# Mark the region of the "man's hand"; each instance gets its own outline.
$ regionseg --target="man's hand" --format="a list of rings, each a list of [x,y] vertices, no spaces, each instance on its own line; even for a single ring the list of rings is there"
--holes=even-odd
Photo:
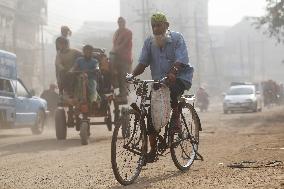
[[[167,75],[168,80],[167,78],[169,85],[174,85],[176,81],[176,75],[175,74],[170,72],[170,73],[167,74]]]
[[[58,71],[63,71],[64,70],[64,66],[61,64],[56,64],[56,67]]]
[[[132,73],[131,74],[127,74],[126,77],[126,81],[131,81],[134,77]]]

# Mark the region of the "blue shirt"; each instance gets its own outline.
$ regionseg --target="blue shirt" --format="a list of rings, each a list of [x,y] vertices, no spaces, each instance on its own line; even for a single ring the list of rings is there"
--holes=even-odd
[[[150,37],[145,40],[143,48],[139,59],[139,63],[148,66],[150,65],[151,75],[152,75],[152,79],[157,80],[161,79],[167,75],[167,74],[173,66],[174,63],[178,62],[184,64],[184,66],[177,75],[177,78],[181,80],[185,85],[186,89],[190,88],[192,82],[193,72],[194,71],[193,67],[189,64],[189,60],[187,48],[183,36],[177,32],[169,31],[169,34],[166,39],[166,44],[164,48],[160,48],[155,45],[154,38]]]
[[[76,65],[75,66],[77,70],[82,71],[95,71],[98,66],[98,61],[96,59],[92,58],[91,60],[87,60],[83,57],[79,57],[76,61]],[[88,73],[89,80],[90,79],[95,79],[95,73],[91,72],[92,73]]]

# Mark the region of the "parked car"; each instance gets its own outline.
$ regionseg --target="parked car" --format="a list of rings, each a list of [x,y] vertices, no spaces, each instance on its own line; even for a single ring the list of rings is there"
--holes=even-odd
[[[261,90],[258,90],[257,86],[253,84],[249,84],[245,85],[234,85],[230,87],[228,91],[225,95],[223,102],[223,110],[226,115],[228,112],[241,111],[254,111],[252,112],[262,111],[263,101]]]
[[[47,102],[43,99],[33,96],[31,92],[27,89],[21,80],[17,78],[16,55],[9,52],[3,51],[0,50],[0,129],[7,128],[22,128],[26,127],[31,128],[32,134],[41,134],[43,131],[46,117],[48,113],[47,108]]]

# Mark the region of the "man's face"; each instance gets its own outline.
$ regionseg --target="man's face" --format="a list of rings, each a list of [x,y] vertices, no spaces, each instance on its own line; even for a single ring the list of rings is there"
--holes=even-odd
[[[156,35],[162,35],[166,33],[167,29],[167,23],[163,22],[157,22],[153,21],[151,22],[153,34]]]
[[[84,48],[83,54],[84,52],[84,57],[87,59],[91,59],[93,55],[92,52],[93,54],[93,50],[89,48],[85,49]]]
[[[69,34],[69,30],[65,29],[63,30],[62,31],[62,36],[67,37]]]
[[[118,23],[117,21],[119,28],[125,28],[126,23],[124,22],[126,21],[120,18],[119,20],[118,18]]]
[[[67,44],[61,41],[60,43],[59,41],[58,47],[60,51],[63,51],[67,49]]]

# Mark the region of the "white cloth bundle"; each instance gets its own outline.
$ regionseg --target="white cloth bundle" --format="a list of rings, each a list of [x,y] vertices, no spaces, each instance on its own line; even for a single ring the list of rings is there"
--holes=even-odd
[[[164,85],[162,85],[158,90],[154,90],[152,86],[151,99],[151,111],[152,123],[156,131],[158,131],[168,123],[170,116],[171,112],[170,97],[170,91],[168,87]]]

